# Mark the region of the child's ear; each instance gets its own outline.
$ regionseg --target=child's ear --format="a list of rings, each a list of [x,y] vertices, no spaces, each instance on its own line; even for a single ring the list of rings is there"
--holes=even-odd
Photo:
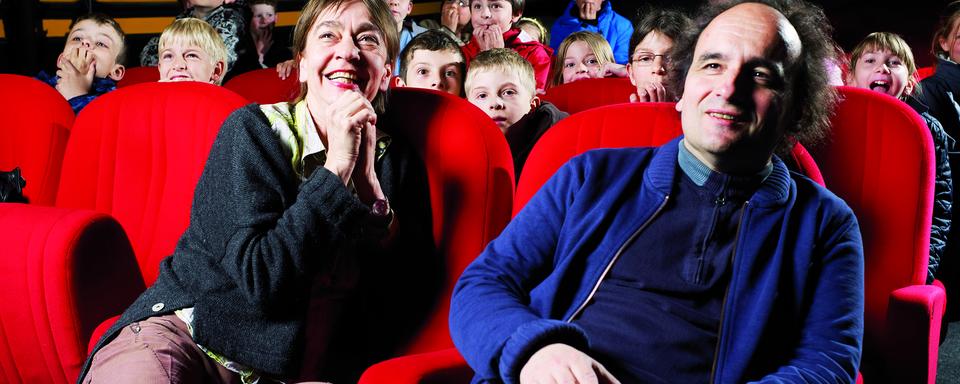
[[[108,75],[109,78],[115,81],[120,81],[123,77],[125,73],[125,67],[122,65],[118,64],[117,63]]]
[[[541,102],[540,98],[538,96],[534,96],[530,103],[531,107],[531,110],[534,109],[538,108],[540,106]]]
[[[394,77],[394,86],[399,88],[406,87],[405,81],[400,77],[398,76],[396,77]]]
[[[225,73],[226,65],[225,61],[219,61],[214,65],[214,70],[211,76],[210,82],[219,85],[221,82],[221,80]]]
[[[849,86],[853,85],[854,79],[854,68],[850,68],[850,69],[844,77],[843,82],[844,80],[844,85],[848,85]]]
[[[683,102],[682,95],[681,97],[677,99],[677,101],[675,105],[675,110],[678,112],[682,112],[682,106]]]
[[[632,76],[632,65],[633,65],[631,61],[627,61],[629,62],[626,65],[627,77],[630,81],[633,86],[637,86],[636,82]]]
[[[949,57],[950,48],[946,41],[946,39],[942,36],[938,38],[938,43],[942,50],[948,54]]]
[[[915,74],[908,77],[906,85],[902,94],[901,95],[901,99],[905,98],[905,97],[913,94],[913,90],[914,90],[917,84],[916,82],[917,80],[916,74]]]

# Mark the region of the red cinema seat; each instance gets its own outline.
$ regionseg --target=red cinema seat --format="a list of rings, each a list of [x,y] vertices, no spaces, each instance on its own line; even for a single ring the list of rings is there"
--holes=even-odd
[[[466,267],[506,225],[509,220],[514,188],[513,163],[507,142],[500,131],[484,113],[463,99],[435,91],[408,88],[393,89],[388,109],[380,121],[386,130],[405,137],[421,156],[426,167],[430,193],[434,239],[445,264],[443,290],[438,307],[434,309],[422,331],[415,337],[404,353],[418,353],[452,347],[447,322],[450,299],[455,281]]]
[[[100,337],[93,330],[106,319],[119,314],[156,278],[159,260],[171,254],[176,242],[188,223],[193,191],[217,132],[229,113],[247,103],[242,97],[220,87],[202,83],[146,83],[119,89],[93,100],[77,117],[67,144],[55,209],[0,203],[0,232],[7,235],[0,277],[7,285],[3,293],[22,297],[0,301],[0,319],[8,336],[0,341],[0,367],[16,366],[9,382],[69,382],[75,380],[87,352],[88,339]],[[93,239],[94,248],[70,245],[81,241],[86,236]],[[78,250],[95,254],[77,254]]]
[[[116,87],[121,88],[136,84],[148,82],[159,82],[160,76],[158,67],[152,66],[147,66],[145,67],[135,67],[127,68],[123,78],[118,83]]]
[[[229,89],[244,97],[251,102],[262,104],[273,104],[275,103],[294,100],[298,96],[300,89],[300,84],[298,80],[298,73],[295,71],[282,81],[278,76],[276,68],[264,68],[255,70],[238,75],[228,81],[224,86]]]
[[[628,103],[630,94],[635,92],[636,88],[631,83],[629,78],[602,78],[598,79],[585,79],[553,87],[546,90],[546,94],[541,96],[543,100],[551,102],[560,110],[573,114],[588,109],[613,104]]]
[[[569,159],[590,149],[633,146],[655,146],[663,144],[681,134],[679,114],[675,110],[673,103],[631,103],[596,108],[573,115],[557,123],[538,141],[524,166],[514,201],[514,213],[518,212],[549,177]],[[402,383],[467,383],[474,374],[454,347],[440,351],[404,356],[379,363],[369,368],[361,379],[361,384]],[[816,166],[801,145],[794,152],[794,157],[800,159],[809,170],[816,172]]]
[[[861,371],[867,384],[873,380],[892,383],[935,383],[939,335],[945,300],[943,288],[933,285],[925,285],[929,252],[929,243],[933,198],[935,163],[931,136],[923,120],[907,105],[889,96],[867,90],[848,87],[838,87],[844,100],[840,105],[833,120],[832,136],[825,145],[812,151],[829,188],[849,204],[858,218],[864,244],[865,266],[865,324],[864,351]]]
[[[23,192],[32,204],[47,205],[53,204],[59,179],[63,155],[70,129],[74,120],[74,114],[69,104],[53,87],[35,79],[18,75],[0,74],[0,171],[9,171],[15,167],[19,167],[26,182]]]
[[[405,88],[398,88],[392,91],[389,110],[384,117],[387,128],[405,135],[423,158],[428,174],[435,240],[447,264],[440,305],[434,309],[426,324],[405,353],[427,353],[438,350],[445,351],[453,347],[449,334],[447,321],[450,300],[454,284],[464,269],[485,247],[488,242],[497,236],[509,220],[513,193],[513,164],[508,145],[501,132],[485,114],[462,99],[435,91]],[[360,383],[379,383],[412,382],[403,379],[402,373],[389,368],[385,370],[375,369],[383,364],[396,365],[400,358],[376,365],[361,376]],[[456,377],[469,379],[472,373],[467,367],[464,374]],[[413,108],[418,108],[418,114],[408,113]],[[460,358],[453,354],[454,361]]]
[[[936,69],[932,66],[926,66],[928,67],[923,67],[917,68],[917,72],[916,72],[918,80],[922,80],[934,74]]]

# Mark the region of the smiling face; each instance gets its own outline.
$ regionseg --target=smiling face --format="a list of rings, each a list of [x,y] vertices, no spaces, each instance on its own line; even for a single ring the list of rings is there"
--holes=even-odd
[[[252,17],[251,23],[253,28],[262,30],[274,26],[276,22],[276,13],[274,7],[268,4],[256,4],[252,6],[251,5]]]
[[[780,13],[768,6],[755,3],[745,3],[733,7],[713,19],[700,36],[696,44],[691,65],[685,81],[684,92],[676,107],[680,110],[685,147],[701,161],[714,170],[728,173],[747,174],[756,172],[768,162],[785,129],[779,123],[786,72],[800,55],[800,40],[796,31]]]
[[[666,56],[673,45],[673,40],[667,36],[655,30],[647,34],[636,46],[633,55],[627,65],[627,69],[631,80],[631,83],[638,87],[648,83],[657,83],[664,84],[664,80],[667,73],[667,63]]]
[[[393,65],[387,60],[387,44],[383,33],[372,20],[370,13],[364,3],[358,0],[344,2],[338,7],[331,7],[320,11],[305,37],[306,41],[299,59],[299,81],[306,84],[306,99],[312,110],[320,111],[344,93],[353,91],[360,92],[369,100],[373,100],[379,91],[386,91]]]
[[[117,58],[123,48],[123,41],[119,34],[109,24],[100,24],[93,20],[88,19],[77,22],[68,34],[60,59],[69,54],[74,54],[78,49],[87,51],[94,56],[93,62],[96,69],[95,76],[102,78],[109,77],[119,81],[123,74],[123,67],[117,63]]]
[[[414,50],[402,85],[415,88],[433,89],[451,94],[455,96],[460,96],[464,77],[462,56],[458,52],[442,51],[435,51],[424,49]]]
[[[525,87],[517,71],[507,71],[500,69],[491,68],[477,71],[471,74],[468,81],[467,100],[485,112],[491,117],[502,132],[507,133],[507,129],[528,113],[537,105],[537,100],[531,87]]]
[[[875,50],[864,52],[856,61],[848,82],[850,86],[868,89],[887,94],[894,97],[899,98],[905,94],[909,94],[912,89],[912,85],[909,81],[909,70],[902,59],[888,50]]]
[[[197,81],[218,84],[224,73],[226,64],[222,61],[213,60],[210,55],[199,46],[186,43],[183,39],[176,39],[159,52],[158,68],[160,73],[160,82]]]
[[[502,0],[471,0],[470,4],[471,14],[471,21],[474,28],[484,28],[493,25],[498,25],[504,33],[521,17],[520,13],[515,15],[510,1]]]
[[[563,59],[562,80],[564,84],[583,79],[595,77],[601,66],[601,64],[596,55],[586,42],[582,41],[575,41],[568,46],[566,53]]]

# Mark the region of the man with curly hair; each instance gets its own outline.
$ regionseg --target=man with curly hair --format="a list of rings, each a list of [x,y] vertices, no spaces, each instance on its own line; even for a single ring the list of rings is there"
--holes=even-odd
[[[585,153],[564,165],[462,275],[455,289],[450,318],[452,339],[482,382],[677,383],[811,382],[854,383],[860,361],[863,326],[863,249],[858,224],[851,209],[838,197],[806,178],[790,173],[776,154],[798,140],[806,144],[825,135],[837,95],[828,84],[824,60],[833,56],[828,22],[820,8],[798,0],[738,0],[705,6],[694,30],[675,44],[673,74],[684,136],[657,148],[602,149]]]

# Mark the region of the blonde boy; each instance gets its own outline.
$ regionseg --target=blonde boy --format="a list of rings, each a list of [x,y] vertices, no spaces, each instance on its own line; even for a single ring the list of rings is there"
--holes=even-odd
[[[515,165],[515,176],[519,179],[520,172],[528,154],[538,139],[553,125],[567,115],[548,102],[541,102],[536,95],[536,83],[533,66],[526,60],[513,50],[504,48],[495,48],[480,53],[471,62],[465,81],[466,99],[489,115],[504,134],[510,146]]]
[[[220,85],[226,70],[227,51],[224,42],[216,30],[205,21],[194,18],[182,18],[175,21],[162,32],[159,42],[158,68],[161,82],[182,81],[196,81]]]
[[[116,82],[122,79],[126,68],[122,65],[125,53],[125,34],[115,20],[103,14],[91,13],[77,18],[72,22],[63,51],[58,57],[56,76],[51,76],[43,71],[36,77],[54,87],[70,104],[74,112],[78,112],[96,97],[116,88]]]

